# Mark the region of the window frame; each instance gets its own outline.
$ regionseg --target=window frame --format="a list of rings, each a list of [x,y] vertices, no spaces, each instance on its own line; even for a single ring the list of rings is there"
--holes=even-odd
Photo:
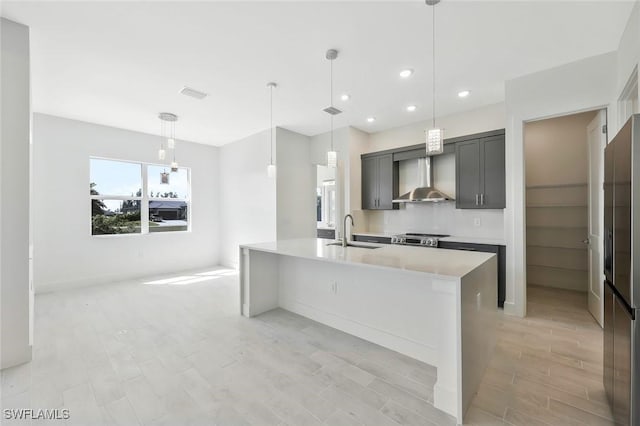
[[[130,160],[126,160],[96,156],[89,156],[89,183],[91,183],[91,160],[102,160],[125,163],[135,164],[140,166],[142,197],[132,196],[101,194],[95,195],[89,194],[89,201],[96,200],[141,201],[140,213],[141,231],[136,233],[114,234],[93,234],[93,227],[91,210],[89,213],[89,234],[91,237],[104,238],[110,238],[135,237],[160,234],[166,234],[170,235],[188,233],[192,233],[192,200],[191,167],[179,167],[187,172],[187,181],[188,193],[187,197],[173,198],[150,197],[148,171],[150,166],[166,168],[170,173],[170,166],[164,164],[152,163]],[[176,201],[184,201],[187,205],[187,230],[182,230],[159,232],[149,232],[149,201],[165,201],[167,200]]]

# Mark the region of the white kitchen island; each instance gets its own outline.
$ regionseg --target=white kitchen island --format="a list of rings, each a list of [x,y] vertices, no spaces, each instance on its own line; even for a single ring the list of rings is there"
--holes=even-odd
[[[495,254],[432,248],[384,245],[374,249],[327,245],[333,241],[320,239],[298,239],[240,246],[240,274],[241,314],[250,317],[280,307],[435,366],[438,378],[434,388],[434,406],[454,416],[460,424],[481,380],[494,348],[497,323],[497,260]]]

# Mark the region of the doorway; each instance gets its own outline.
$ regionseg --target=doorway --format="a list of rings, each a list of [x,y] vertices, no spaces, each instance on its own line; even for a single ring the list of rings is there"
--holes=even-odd
[[[574,307],[588,312],[602,326],[602,290],[602,203],[603,151],[606,144],[606,110],[597,110],[525,123],[524,134],[526,201],[526,252],[528,313],[544,313],[553,298],[572,300]]]

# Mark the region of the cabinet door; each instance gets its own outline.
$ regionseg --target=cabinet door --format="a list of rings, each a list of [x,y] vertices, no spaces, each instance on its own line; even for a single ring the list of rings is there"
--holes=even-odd
[[[480,171],[481,169],[480,180],[481,196],[480,200],[481,208],[490,209],[504,209],[506,205],[505,174],[505,148],[504,137],[500,137],[488,138],[481,141],[480,148]]]
[[[378,192],[378,157],[369,157],[362,159],[361,170],[361,185],[362,207],[363,210],[371,210],[377,208]]]
[[[397,180],[398,178],[397,167],[394,167],[394,163],[392,154],[378,156],[378,196],[377,209],[389,210],[394,208],[392,201],[397,195]]]
[[[473,208],[482,208],[479,204],[480,184],[480,144],[478,140],[456,143],[456,159],[455,163],[456,169],[456,208],[464,209]]]

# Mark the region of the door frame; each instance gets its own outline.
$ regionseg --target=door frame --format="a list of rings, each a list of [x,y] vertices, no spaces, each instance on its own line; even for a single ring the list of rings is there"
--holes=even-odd
[[[509,208],[509,198],[512,203],[512,216],[505,215],[505,226],[508,246],[512,245],[507,255],[513,256],[512,267],[506,273],[511,276],[507,279],[514,283],[512,301],[505,302],[505,313],[525,318],[527,314],[527,300],[526,243],[527,239],[526,226],[526,169],[524,147],[524,128],[527,123],[593,111],[606,110],[606,116],[610,117],[609,104],[601,104],[585,108],[526,118],[518,117],[514,119],[515,130],[519,131],[517,137],[518,146],[514,146],[514,135],[512,134],[506,148],[507,167],[511,169],[506,176],[512,176],[511,183],[507,182],[508,203],[506,208]]]
[[[588,283],[588,309],[602,328],[604,324],[604,270],[603,266],[604,244],[604,192],[603,188],[604,180],[604,150],[608,142],[608,117],[606,109],[599,111],[594,119],[587,127],[587,133],[589,133],[593,122],[598,121],[598,125],[603,122],[598,120],[600,114],[604,114],[604,131],[601,131],[597,128],[595,129],[599,136],[597,141],[598,147],[601,151],[600,162],[596,165],[592,164],[591,150],[592,150],[591,142],[587,135],[588,165],[588,237],[587,235],[588,249],[589,276]],[[596,265],[598,276],[599,296],[596,296],[592,291],[593,270],[594,266],[592,262],[592,248],[594,243],[591,239],[592,220],[594,220],[592,213],[593,204],[591,180],[595,165],[599,173],[599,180],[596,184],[596,190],[599,186],[600,195],[599,204],[602,210],[596,217],[600,234],[597,243],[597,250],[600,258]],[[591,295],[599,300],[598,301],[599,307],[594,303],[592,307]],[[595,307],[599,308],[598,314],[594,315],[592,311]],[[600,135],[604,133],[604,138]]]

